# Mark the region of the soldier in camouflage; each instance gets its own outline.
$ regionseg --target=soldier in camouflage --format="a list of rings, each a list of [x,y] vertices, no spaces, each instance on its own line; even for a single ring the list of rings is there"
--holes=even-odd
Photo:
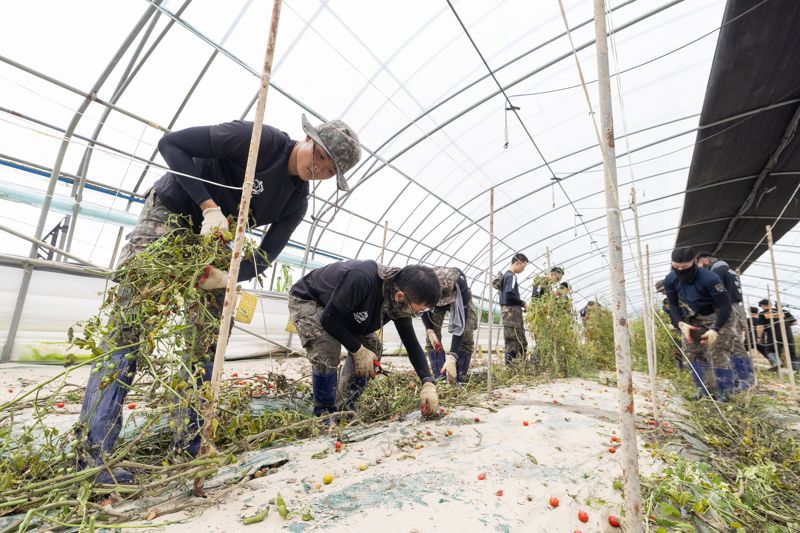
[[[683,335],[686,340],[686,352],[699,396],[703,396],[707,388],[714,391],[718,400],[727,401],[734,392],[734,376],[729,359],[735,336],[734,321],[730,300],[722,280],[709,270],[698,267],[695,262],[695,251],[688,246],[674,249],[671,258],[672,270],[664,280],[664,286],[669,303],[669,309],[672,323]],[[686,303],[695,314],[689,319],[680,312],[679,299]]]
[[[201,235],[220,234],[224,238],[229,235],[228,216],[237,216],[253,127],[253,122],[235,121],[212,126],[193,127],[167,134],[158,143],[159,150],[170,169],[145,195],[145,203],[137,223],[120,255],[118,266],[125,265],[129,260],[171,229],[172,222]],[[296,141],[274,127],[263,125],[251,199],[250,227],[270,225],[259,246],[268,260],[262,262],[242,261],[238,281],[254,278],[276,259],[303,218],[308,207],[309,181],[329,179],[335,175],[339,189],[349,190],[344,174],[360,160],[360,144],[354,131],[341,121],[335,120],[313,127],[303,115],[302,127],[306,134],[305,140]],[[91,374],[79,419],[89,458],[81,464],[86,467],[101,466],[112,450],[121,430],[121,408],[136,370],[137,348],[118,348],[111,355],[111,361],[119,371],[119,378],[101,389],[102,373]],[[119,310],[111,310],[117,326],[109,338],[109,350],[136,343],[141,335],[146,334],[125,321],[125,312],[132,295],[131,287],[118,286]],[[186,430],[176,432],[173,445],[176,452],[196,455],[200,445],[199,414],[195,408],[188,413],[174,413],[180,420],[189,419]],[[198,282],[200,288],[215,292],[215,305],[206,311],[218,317],[221,313],[228,273],[212,267]],[[133,481],[132,473],[120,468],[102,470],[95,479],[99,483],[128,483]],[[204,376],[211,376],[215,347],[211,346],[210,353],[192,353],[186,368],[204,367]]]
[[[437,277],[430,268],[418,265],[410,265],[401,269],[379,265],[375,262],[350,260],[333,263],[312,271],[292,286],[289,296],[289,311],[312,366],[312,383],[315,415],[321,416],[339,411],[356,411],[358,400],[370,377],[374,377],[381,353],[381,345],[375,333],[388,321],[393,321],[410,360],[422,383],[420,391],[420,405],[423,416],[438,412],[438,397],[433,377],[413,328],[411,317],[437,304],[441,290]],[[342,345],[347,353],[340,374],[338,370]]]
[[[423,313],[421,318],[426,328],[427,341],[425,346],[434,377],[439,377],[444,373],[450,383],[465,383],[468,379],[468,371],[474,349],[474,333],[477,328],[477,310],[472,302],[471,292],[465,276],[460,269],[449,267],[433,267],[441,286],[441,295],[435,307]],[[450,312],[449,331],[452,335],[450,350],[446,355],[440,342],[445,315]]]

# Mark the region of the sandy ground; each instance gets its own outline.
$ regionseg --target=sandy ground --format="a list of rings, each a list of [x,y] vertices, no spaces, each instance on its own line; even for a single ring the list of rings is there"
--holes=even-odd
[[[473,407],[452,409],[442,420],[426,421],[415,414],[377,429],[368,439],[345,443],[341,452],[334,452],[335,437],[322,437],[274,450],[276,455],[288,461],[269,475],[244,483],[209,506],[157,518],[152,523],[180,521],[164,527],[150,527],[147,531],[223,532],[262,529],[298,532],[313,531],[502,531],[549,532],[560,531],[620,531],[608,525],[608,514],[620,515],[621,493],[613,488],[613,482],[622,476],[619,453],[610,453],[611,436],[618,431],[617,389],[587,380],[571,379],[530,387],[498,390],[480,402],[496,411]],[[0,401],[7,400],[30,384],[59,373],[62,367],[6,365],[0,375]],[[269,370],[297,374],[307,370],[307,362],[301,359],[226,362],[226,376],[236,371],[240,377]],[[258,526],[242,526],[241,517],[255,514],[280,492],[293,514],[283,521],[273,505],[268,518]],[[67,428],[75,419],[80,405],[68,404],[50,417],[54,425]],[[637,376],[637,412],[648,412],[643,376]],[[640,442],[640,467],[645,474],[658,468]],[[89,370],[79,368],[68,377],[68,383],[84,384]],[[388,358],[387,367],[408,367],[404,358]],[[589,521],[581,524],[576,514],[582,510],[589,514]],[[300,515],[309,509],[314,520],[302,521]],[[547,502],[552,495],[561,501],[554,509]],[[325,473],[334,476],[331,485],[322,484]],[[327,455],[316,460],[311,456],[326,451]],[[641,416],[639,427],[648,428]]]

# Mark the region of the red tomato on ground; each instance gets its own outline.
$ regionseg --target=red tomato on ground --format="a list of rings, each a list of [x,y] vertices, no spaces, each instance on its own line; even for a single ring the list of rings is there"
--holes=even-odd
[[[559,503],[559,502],[558,498],[554,497],[550,497],[549,501],[549,505],[554,508],[558,507]]]
[[[589,514],[584,511],[579,511],[578,514],[578,519],[582,522],[588,522],[589,518]]]

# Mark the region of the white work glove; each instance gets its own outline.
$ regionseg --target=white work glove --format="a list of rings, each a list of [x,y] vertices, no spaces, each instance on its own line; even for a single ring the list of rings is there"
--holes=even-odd
[[[446,373],[448,383],[453,384],[456,382],[457,370],[457,355],[452,352],[447,353],[445,362],[441,371],[441,375]]]
[[[710,346],[717,340],[718,335],[717,331],[713,329],[708,329],[701,337],[701,342]]]
[[[691,335],[691,331],[697,328],[685,323],[681,321],[678,325],[679,328],[687,342],[691,343],[693,340]]]
[[[435,333],[432,329],[427,329],[426,332],[429,341],[436,352],[442,352],[442,347],[441,343]]]
[[[427,382],[422,385],[420,396],[420,408],[422,416],[431,416],[436,414],[439,410],[439,405],[438,396],[435,385],[431,382]]]
[[[199,278],[198,283],[201,288],[207,290],[211,290],[225,288],[228,282],[229,273],[218,269],[210,265],[206,265],[203,270],[203,272]]]
[[[375,368],[374,361],[378,361],[377,355],[364,346],[362,345],[353,355],[355,370],[355,375],[359,377],[375,377]]]
[[[229,226],[227,218],[222,213],[221,208],[217,207],[205,209],[203,212],[203,217],[200,234],[204,236],[211,235],[217,232],[224,233],[229,231]]]

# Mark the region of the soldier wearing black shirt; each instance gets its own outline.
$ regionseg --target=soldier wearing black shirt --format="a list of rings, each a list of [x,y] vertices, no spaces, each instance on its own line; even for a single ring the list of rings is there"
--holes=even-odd
[[[381,346],[375,333],[388,321],[393,321],[414,368],[423,383],[420,394],[422,413],[426,415],[438,412],[438,399],[433,377],[413,328],[411,317],[435,305],[440,297],[440,283],[432,269],[418,265],[411,265],[401,269],[379,265],[375,262],[350,260],[331,264],[314,270],[292,286],[289,296],[289,311],[312,366],[312,379],[315,415],[319,416],[339,410],[353,410],[370,377],[374,377],[376,372],[375,363],[380,360]],[[340,377],[337,373],[342,345],[348,351]]]
[[[718,400],[726,401],[733,392],[734,384],[733,371],[730,366],[729,356],[735,334],[731,312],[731,303],[721,279],[715,274],[706,269],[698,268],[695,262],[695,251],[689,247],[681,247],[673,250],[671,258],[672,271],[664,278],[664,286],[669,303],[669,310],[673,326],[680,330],[686,340],[685,349],[699,395],[705,395],[705,386],[715,383]],[[685,317],[680,310],[679,299],[686,303],[695,314],[690,318]]]
[[[138,221],[120,255],[118,266],[124,265],[129,259],[170,230],[173,223],[201,235],[221,234],[224,238],[229,232],[227,216],[237,216],[253,127],[253,122],[236,121],[213,126],[194,127],[166,134],[159,142],[158,147],[170,169],[145,195],[146,200]],[[307,135],[303,141],[294,141],[285,133],[265,124],[262,129],[251,199],[250,226],[270,225],[259,246],[269,261],[275,260],[306,213],[310,180],[328,179],[336,175],[339,189],[348,190],[345,175],[360,159],[360,147],[356,134],[343,122],[336,120],[313,127],[303,115],[302,126]],[[100,466],[111,452],[121,428],[121,408],[136,371],[136,348],[121,348],[110,355],[118,378],[101,388],[104,372],[93,373],[89,379],[80,419],[85,428],[86,449],[91,460],[84,461],[86,466]],[[135,290],[122,284],[117,288],[119,311],[111,313],[119,319],[108,341],[114,346],[136,345],[141,332],[133,325],[125,323],[126,311],[135,300]],[[196,455],[200,444],[198,413],[193,407],[188,413],[175,412],[180,423],[174,437],[174,449]],[[221,313],[228,273],[209,266],[198,283],[202,289],[214,291],[216,305],[206,311],[218,317]],[[99,483],[127,483],[133,480],[132,473],[120,468],[100,472],[95,479]],[[214,345],[209,354],[203,354],[203,361],[186,361],[193,374],[196,367],[202,367],[200,382],[212,374]],[[269,266],[266,260],[258,264],[242,261],[238,281],[250,279]],[[190,421],[184,428],[184,417]],[[175,223],[176,215],[183,215]]]
[[[770,303],[767,299],[763,299],[758,303],[762,311],[759,314],[757,324],[757,334],[760,341],[767,349],[768,357],[775,368],[782,355],[784,343],[782,331],[780,327],[780,316],[775,306],[771,307]],[[789,350],[792,366],[795,371],[800,371],[800,362],[797,357],[794,338],[791,326],[797,322],[794,316],[783,307],[783,316],[786,328],[787,346]],[[774,354],[776,345],[778,353]]]
[[[523,315],[523,311],[526,307],[520,295],[518,283],[516,275],[524,271],[529,261],[523,253],[518,253],[513,256],[511,266],[503,275],[500,284],[500,301],[504,331],[504,348],[506,364],[510,364],[521,355],[524,360],[527,349],[527,340],[525,334]]]

